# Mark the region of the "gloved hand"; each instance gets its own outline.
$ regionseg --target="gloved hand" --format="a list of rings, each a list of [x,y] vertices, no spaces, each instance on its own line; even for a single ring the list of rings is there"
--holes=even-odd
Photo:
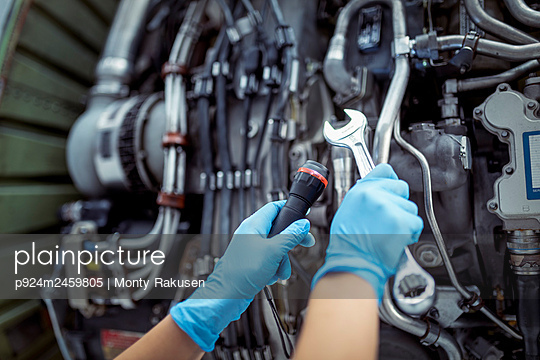
[[[399,261],[403,255],[405,246],[416,242],[423,228],[423,220],[417,215],[418,211],[417,205],[408,200],[409,194],[408,184],[398,178],[390,165],[382,164],[377,166],[363,179],[358,181],[355,185],[346,195],[331,224],[330,241],[327,250],[325,262],[313,278],[312,287],[326,274],[332,272],[348,272],[360,276],[372,285],[379,300],[383,297],[385,281],[396,272]]]
[[[212,351],[220,333],[233,321],[238,320],[256,295],[267,285],[271,285],[279,279],[288,279],[291,274],[291,266],[287,253],[297,245],[309,247],[314,245],[315,241],[313,237],[309,232],[310,224],[307,219],[298,220],[292,224],[280,234],[270,239],[266,239],[273,221],[286,201],[277,201],[266,205],[242,222],[236,231],[224,255],[218,262],[202,288],[197,289],[189,299],[176,305],[171,310],[171,315],[179,327],[185,332],[206,352]]]

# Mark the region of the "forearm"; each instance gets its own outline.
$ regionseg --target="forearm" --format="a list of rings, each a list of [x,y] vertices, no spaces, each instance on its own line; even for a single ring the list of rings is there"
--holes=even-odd
[[[178,327],[170,315],[164,319],[143,337],[119,356],[117,360],[144,360],[148,359],[177,360],[192,360],[201,359],[204,353],[198,345],[182,330]]]
[[[374,290],[368,282],[355,275],[347,273],[333,273],[325,276],[318,282],[311,294],[306,317],[295,353],[294,360],[341,359],[375,359],[377,355],[379,326],[378,311],[378,302]]]

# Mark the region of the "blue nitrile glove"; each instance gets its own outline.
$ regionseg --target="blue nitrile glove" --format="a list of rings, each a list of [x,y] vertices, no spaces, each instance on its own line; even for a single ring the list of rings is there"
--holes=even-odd
[[[297,220],[280,234],[270,239],[267,238],[273,221],[285,203],[285,200],[267,204],[243,222],[236,231],[225,253],[209,276],[203,287],[198,288],[189,299],[174,306],[171,310],[171,315],[179,327],[185,332],[206,352],[212,351],[220,333],[233,321],[238,320],[256,295],[267,285],[271,285],[279,279],[288,279],[291,274],[291,266],[287,253],[297,245],[314,246],[315,240],[309,232],[310,224],[307,219]]]
[[[325,262],[313,278],[312,287],[326,274],[332,272],[347,272],[355,274],[368,281],[374,289],[378,300],[382,298],[385,282],[395,273],[406,246],[416,242],[423,228],[423,220],[417,215],[418,211],[417,205],[408,200],[409,192],[408,184],[398,178],[390,165],[382,164],[377,166],[363,179],[358,181],[354,187],[347,193],[331,224],[329,245],[327,249]]]

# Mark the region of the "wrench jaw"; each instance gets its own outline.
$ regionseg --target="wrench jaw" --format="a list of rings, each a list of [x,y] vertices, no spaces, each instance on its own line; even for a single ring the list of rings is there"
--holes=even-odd
[[[399,269],[395,276],[392,292],[393,297],[399,309],[409,315],[416,316],[421,316],[428,312],[433,305],[436,299],[435,284],[433,277],[417,264],[407,247],[405,253],[400,264]]]
[[[341,128],[336,129],[327,121],[324,123],[323,134],[327,142],[334,146],[347,147],[355,144],[347,139],[355,134],[355,137],[360,137],[363,139],[367,125],[367,120],[364,114],[358,110],[344,109],[345,112],[351,119],[348,124]]]

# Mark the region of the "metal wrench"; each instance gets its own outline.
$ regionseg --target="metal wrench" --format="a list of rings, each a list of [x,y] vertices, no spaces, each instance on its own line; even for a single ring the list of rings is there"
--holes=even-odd
[[[435,282],[432,276],[419,265],[412,255],[408,247],[405,247],[405,253],[401,260],[396,274],[392,291],[397,304],[400,309],[410,315],[421,315],[428,311],[432,306],[435,300]],[[325,122],[323,131],[326,141],[332,145],[336,146],[349,148],[352,152],[356,162],[361,179],[363,178],[375,167],[367,146],[365,142],[365,133],[367,124],[367,120],[365,116],[362,112],[356,110],[346,109],[345,112],[351,119],[350,123],[339,129],[335,129],[329,122]]]

